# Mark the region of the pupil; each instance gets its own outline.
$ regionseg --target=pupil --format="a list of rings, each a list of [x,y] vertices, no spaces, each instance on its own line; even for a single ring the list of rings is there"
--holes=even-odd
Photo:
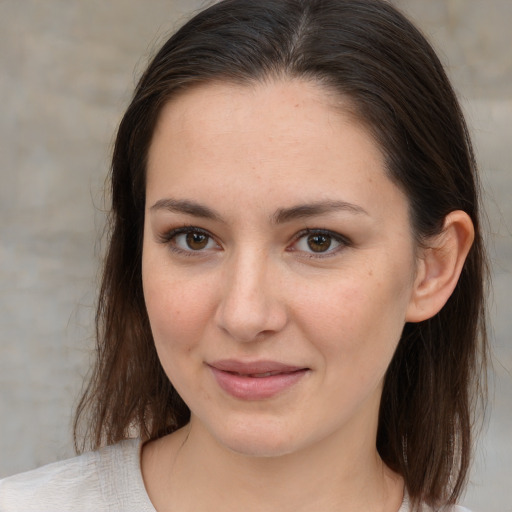
[[[196,233],[188,233],[186,237],[186,241],[189,248],[195,250],[199,250],[205,248],[208,242],[208,238],[207,235],[200,233],[194,232]]]
[[[323,252],[329,249],[331,244],[331,240],[329,236],[320,234],[317,234],[308,236],[308,245],[311,250],[315,252]]]

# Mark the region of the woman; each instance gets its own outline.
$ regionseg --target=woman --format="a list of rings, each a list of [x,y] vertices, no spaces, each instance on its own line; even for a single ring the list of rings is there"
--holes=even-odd
[[[224,0],[197,15],[165,43],[140,80],[117,134],[113,158],[111,236],[98,307],[98,352],[94,375],[78,409],[74,435],[81,452],[88,441],[96,451],[0,482],[0,510],[122,510],[173,511],[232,510],[461,511],[455,504],[464,488],[470,460],[472,409],[482,383],[486,349],[483,288],[485,257],[480,234],[476,166],[463,116],[439,60],[421,34],[397,11],[382,0]]]

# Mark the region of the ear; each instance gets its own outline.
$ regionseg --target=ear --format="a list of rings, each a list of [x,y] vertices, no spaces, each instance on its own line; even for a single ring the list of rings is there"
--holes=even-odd
[[[413,290],[406,317],[406,322],[419,322],[431,318],[441,310],[451,295],[457,283],[466,258],[474,239],[474,226],[468,214],[457,209],[446,216],[442,232],[427,241],[427,246],[421,249]]]

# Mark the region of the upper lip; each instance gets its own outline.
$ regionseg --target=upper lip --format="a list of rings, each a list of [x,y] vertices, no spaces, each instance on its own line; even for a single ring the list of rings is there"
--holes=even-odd
[[[307,368],[299,366],[285,364],[276,361],[266,360],[247,362],[230,359],[225,359],[208,363],[209,366],[221,371],[235,373],[243,375],[247,375],[271,373],[289,373],[307,369]]]

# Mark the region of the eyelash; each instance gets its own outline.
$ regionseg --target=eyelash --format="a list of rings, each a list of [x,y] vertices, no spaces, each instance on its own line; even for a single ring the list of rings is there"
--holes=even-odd
[[[193,257],[202,256],[203,251],[199,250],[194,251],[193,249],[185,250],[178,247],[175,243],[177,237],[182,234],[198,234],[206,236],[209,240],[213,240],[216,244],[214,237],[208,231],[198,227],[189,225],[173,229],[160,236],[160,242],[167,245],[172,252],[189,257]]]
[[[296,234],[291,245],[287,249],[288,252],[302,252],[305,258],[319,259],[329,257],[336,254],[345,248],[352,246],[352,242],[348,238],[330,230],[309,228],[303,230]],[[182,234],[198,234],[206,236],[209,244],[210,239],[218,245],[211,233],[196,226],[188,225],[173,229],[160,236],[160,242],[167,245],[172,252],[189,257],[203,256],[204,251],[200,249],[196,250],[191,249],[187,250],[179,248],[175,243],[176,238]],[[293,247],[304,237],[319,235],[325,236],[339,244],[339,246],[332,249],[328,248],[325,252],[310,252],[297,250]]]
[[[321,235],[328,237],[335,242],[339,244],[339,246],[333,249],[328,248],[327,251],[321,252],[311,252],[303,251],[304,257],[315,259],[327,258],[335,255],[347,247],[351,247],[353,245],[350,239],[338,233],[325,229],[311,228],[307,228],[298,233],[294,238],[293,244],[289,250],[290,252],[299,251],[292,247],[302,239],[310,236]]]

